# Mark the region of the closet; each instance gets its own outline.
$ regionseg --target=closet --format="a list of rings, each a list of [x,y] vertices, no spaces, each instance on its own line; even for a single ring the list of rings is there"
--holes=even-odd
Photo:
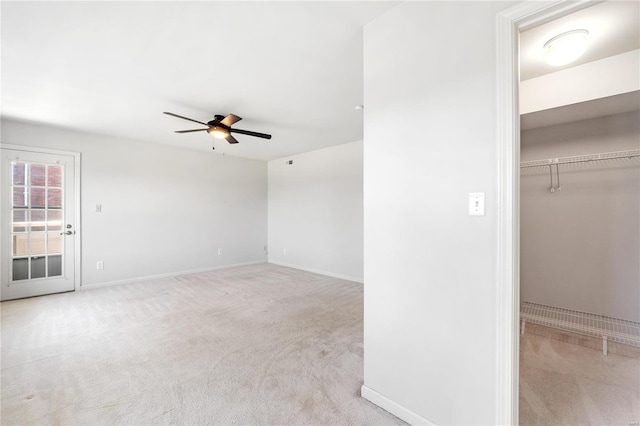
[[[521,32],[519,56],[520,66],[519,108],[521,116],[520,167],[520,271],[521,333],[525,333],[529,325],[536,325],[588,337],[580,339],[564,335],[563,339],[599,348],[605,357],[612,350],[640,354],[640,2],[604,1]]]
[[[640,112],[638,110],[529,129],[524,118],[521,139],[520,233],[521,237],[521,332],[525,332],[527,324],[535,324],[598,339],[573,339],[591,347],[598,345],[606,356],[612,344],[618,352],[628,349],[615,344],[640,347]]]
[[[640,2],[605,1],[520,32],[520,81],[519,94],[520,128],[519,236],[520,302],[519,383],[519,424],[633,424],[640,421]],[[559,39],[567,43],[560,48]]]

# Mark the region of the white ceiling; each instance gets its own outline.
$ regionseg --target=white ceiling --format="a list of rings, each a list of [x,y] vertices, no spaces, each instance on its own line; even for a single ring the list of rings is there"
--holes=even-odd
[[[163,115],[164,110],[207,122],[216,114],[235,113],[245,119],[233,127],[274,134],[270,141],[237,134],[239,145],[216,139],[216,153],[266,160],[363,139],[362,114],[353,108],[363,102],[362,27],[398,3],[393,2],[1,2],[1,29],[2,115],[8,118],[120,137],[168,144],[210,152],[213,139],[205,133],[173,134],[174,130],[199,128],[198,124]]]
[[[640,48],[640,1],[617,1],[613,0],[601,3],[520,33],[520,66],[521,80],[526,80],[550,73]],[[573,29],[587,29],[589,33],[589,43],[587,49],[581,58],[571,64],[561,67],[554,67],[545,63],[543,59],[543,46],[548,40],[557,35]]]
[[[640,48],[640,1],[619,1],[615,0],[601,3],[525,31],[520,34],[520,76],[522,81],[609,57]],[[525,130],[640,110],[640,91],[626,93],[521,115],[521,129]],[[589,44],[583,56],[573,63],[562,67],[552,67],[543,61],[543,44],[556,35],[573,29],[587,29],[589,33]]]

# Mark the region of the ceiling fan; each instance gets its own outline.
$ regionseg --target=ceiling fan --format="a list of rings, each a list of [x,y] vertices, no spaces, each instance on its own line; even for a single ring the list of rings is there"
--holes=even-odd
[[[169,112],[164,112],[164,114],[201,124],[208,127],[203,129],[183,130],[174,131],[177,133],[185,133],[205,131],[215,138],[226,139],[231,144],[235,144],[239,142],[230,133],[236,133],[267,139],[271,139],[272,136],[268,134],[233,128],[230,126],[243,119],[237,115],[231,114],[227,115],[226,117],[221,115],[215,115],[213,120],[206,123]]]

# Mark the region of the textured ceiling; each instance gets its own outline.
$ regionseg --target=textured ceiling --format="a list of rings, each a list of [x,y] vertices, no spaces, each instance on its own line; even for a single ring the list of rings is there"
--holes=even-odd
[[[234,127],[274,134],[270,141],[237,134],[239,144],[231,146],[224,141],[216,140],[216,153],[267,160],[362,139],[362,113],[353,109],[363,102],[362,28],[365,24],[394,6],[395,2],[3,2],[1,6],[2,100],[2,117],[96,133],[186,147],[211,152],[213,139],[205,133],[175,135],[174,130],[199,128],[197,124],[164,115],[164,110],[207,122],[216,114],[234,113],[245,118]]]

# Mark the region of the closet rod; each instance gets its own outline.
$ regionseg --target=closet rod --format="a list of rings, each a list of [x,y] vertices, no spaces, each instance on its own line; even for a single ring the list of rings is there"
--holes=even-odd
[[[522,162],[520,164],[520,168],[527,168],[545,166],[556,164],[567,164],[588,162],[597,161],[616,159],[640,157],[640,149],[635,150],[619,151],[585,155],[555,158],[551,158],[542,160],[534,160]]]

